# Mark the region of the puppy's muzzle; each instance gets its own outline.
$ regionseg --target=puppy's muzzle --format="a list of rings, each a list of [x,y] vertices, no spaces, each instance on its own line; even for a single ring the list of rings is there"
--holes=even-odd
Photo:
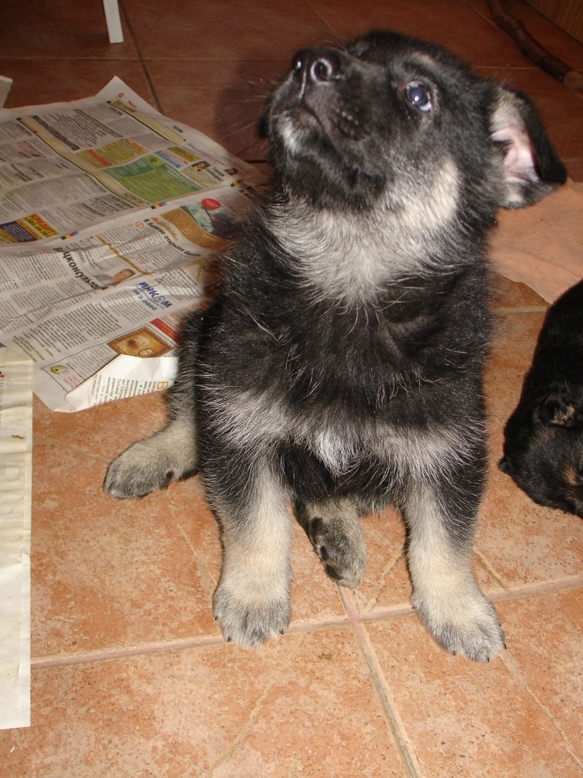
[[[293,71],[293,79],[301,85],[300,95],[303,95],[308,88],[320,84],[332,83],[343,77],[342,63],[338,52],[330,49],[317,48],[300,51],[295,57]]]

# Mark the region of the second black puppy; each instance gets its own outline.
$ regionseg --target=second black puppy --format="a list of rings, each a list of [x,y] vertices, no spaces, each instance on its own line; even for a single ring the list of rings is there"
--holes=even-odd
[[[480,78],[438,46],[380,31],[356,41],[343,50],[311,49],[297,54],[291,74],[272,96],[268,119],[276,181],[224,261],[223,293],[206,317],[191,317],[166,427],[150,438],[135,444],[109,466],[104,489],[116,497],[139,497],[201,467],[209,497],[222,527],[223,566],[213,608],[227,638],[248,646],[283,632],[290,618],[290,499],[330,577],[355,588],[364,573],[366,554],[360,515],[394,502],[408,527],[408,561],[417,612],[443,649],[486,661],[503,650],[503,635],[493,606],[477,587],[472,568],[472,544],[484,481],[485,460],[482,373],[490,330],[486,237],[499,206],[522,206],[534,202],[564,181],[565,173],[527,97]]]
[[[535,502],[583,517],[583,280],[563,294],[549,309],[539,337],[532,365],[525,379],[519,404],[509,419],[505,428],[504,456],[499,465]]]

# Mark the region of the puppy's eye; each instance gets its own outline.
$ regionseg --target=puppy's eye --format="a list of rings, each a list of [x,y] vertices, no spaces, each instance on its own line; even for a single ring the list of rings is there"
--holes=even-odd
[[[433,107],[431,95],[429,89],[417,82],[412,82],[402,87],[402,94],[405,100],[413,107],[422,112],[427,113],[431,111]]]

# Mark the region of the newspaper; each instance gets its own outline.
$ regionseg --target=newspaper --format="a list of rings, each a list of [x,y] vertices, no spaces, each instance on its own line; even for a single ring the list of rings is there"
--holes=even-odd
[[[261,180],[255,168],[233,156],[206,136],[157,112],[116,77],[97,96],[75,102],[0,111],[0,340],[36,364],[35,391],[52,410],[77,411],[92,405],[169,386],[174,378],[181,317],[195,305],[206,306],[213,290],[215,258],[228,245],[253,202]]]
[[[33,366],[31,361],[5,348],[0,348],[0,729],[30,726],[30,539],[32,444],[32,388]]]

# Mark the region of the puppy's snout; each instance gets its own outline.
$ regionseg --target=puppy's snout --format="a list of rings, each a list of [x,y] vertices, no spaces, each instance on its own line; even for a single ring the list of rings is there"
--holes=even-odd
[[[323,49],[306,49],[298,53],[295,58],[293,71],[294,79],[304,86],[311,84],[334,81],[342,76],[342,64],[339,54],[333,50]]]

